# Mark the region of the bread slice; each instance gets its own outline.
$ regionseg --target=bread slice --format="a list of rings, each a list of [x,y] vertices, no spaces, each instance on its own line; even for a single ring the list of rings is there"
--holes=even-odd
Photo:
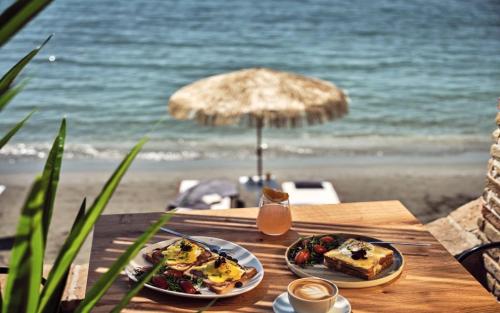
[[[390,266],[393,262],[393,251],[389,249],[354,239],[349,239],[337,248],[329,251],[324,254],[324,263],[327,267],[346,274],[369,280],[373,279],[379,273]]]
[[[231,260],[222,257],[218,257],[200,265],[191,267],[191,268],[183,274],[192,278],[201,278],[206,286],[212,291],[218,294],[223,294],[229,292],[234,288],[243,286],[245,282],[249,280],[257,274],[257,270],[252,267],[245,267]]]
[[[167,246],[155,249],[143,255],[148,262],[155,264],[159,262],[164,258],[165,265],[169,268],[179,271],[185,271],[194,266],[204,263],[217,256],[202,246],[186,239],[179,239]]]

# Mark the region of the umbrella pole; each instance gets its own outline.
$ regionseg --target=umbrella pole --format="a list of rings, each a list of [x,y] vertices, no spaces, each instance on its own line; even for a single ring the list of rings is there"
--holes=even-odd
[[[257,132],[257,147],[256,151],[257,159],[257,170],[258,180],[260,183],[262,176],[262,169],[263,165],[262,158],[262,133],[263,121],[262,117],[258,117],[257,120],[256,130]]]

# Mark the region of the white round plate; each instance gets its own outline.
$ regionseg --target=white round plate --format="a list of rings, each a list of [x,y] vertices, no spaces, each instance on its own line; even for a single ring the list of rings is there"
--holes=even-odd
[[[288,293],[284,292],[275,299],[273,303],[273,309],[275,313],[295,313],[295,311],[289,302]],[[348,300],[344,297],[339,294],[333,308],[327,313],[351,313],[351,306]]]
[[[162,289],[145,283],[145,287],[164,293],[183,297],[194,298],[209,299],[230,297],[245,293],[257,287],[264,277],[264,270],[260,261],[250,252],[246,249],[232,242],[217,238],[201,236],[193,236],[193,238],[211,244],[219,245],[223,249],[231,252],[229,255],[237,259],[242,266],[253,267],[257,269],[257,274],[240,288],[236,288],[225,294],[217,294],[211,291],[206,287],[200,288],[201,294],[190,294]],[[148,246],[142,249],[134,259],[132,259],[125,269],[126,273],[131,280],[138,281],[134,275],[134,269],[142,267],[150,267],[152,265],[144,259],[143,254],[157,248],[162,248],[179,239],[180,238],[173,238],[173,239],[162,241]]]
[[[329,280],[336,284],[340,288],[365,288],[380,285],[391,281],[398,277],[402,271],[404,266],[404,258],[400,251],[391,245],[387,244],[380,244],[380,246],[393,250],[393,262],[389,267],[385,269],[372,279],[368,280],[361,278],[345,274],[328,268],[322,264],[318,264],[311,266],[302,267],[297,265],[288,259],[289,252],[291,248],[298,244],[301,240],[306,238],[301,238],[288,247],[285,253],[286,262],[290,270],[300,277],[317,277]],[[336,237],[340,237],[345,239],[352,238],[365,241],[382,241],[375,238],[357,234],[339,233],[334,233],[332,234],[327,234]],[[315,235],[319,237],[324,235]]]

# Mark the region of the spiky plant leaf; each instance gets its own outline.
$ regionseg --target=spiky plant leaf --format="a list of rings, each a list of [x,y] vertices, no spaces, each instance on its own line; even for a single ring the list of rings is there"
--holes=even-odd
[[[43,172],[43,177],[48,178],[44,180],[44,189],[46,190],[43,209],[43,241],[46,245],[48,233],[53,211],[54,204],[60,173],[66,133],[66,120],[63,119],[60,127],[59,132],[54,141],[46,162]]]
[[[64,277],[64,273],[70,268],[71,264],[76,256],[94,225],[110,200],[119,183],[133,161],[147,140],[145,137],[130,151],[106,183],[100,193],[86,213],[83,221],[75,226],[75,230],[71,232],[62,247],[54,263],[42,292],[38,312],[44,312],[48,313],[47,306]]]
[[[136,240],[134,242],[112,265],[106,273],[101,276],[91,289],[87,292],[86,296],[79,305],[75,311],[75,313],[84,313],[91,312],[92,309],[111,286],[116,278],[118,277],[123,269],[147,242],[159,229],[163,225],[170,219],[173,214],[171,212],[165,214],[156,222],[151,226]]]
[[[206,310],[210,308],[210,307],[214,305],[217,300],[217,298],[212,299],[205,307],[204,307],[198,310],[196,313],[202,313]]]
[[[53,1],[51,0],[17,0],[5,10],[3,12],[0,16],[0,46],[2,46],[24,26],[48,5]]]
[[[36,312],[38,304],[42,279],[42,270],[45,246],[46,234],[44,223],[47,211],[51,212],[57,185],[64,146],[65,128],[65,120],[63,119],[60,130],[53,144],[45,165],[42,175],[35,183],[23,209],[15,239],[11,260],[9,264],[10,268],[6,287],[4,308],[6,312]],[[29,294],[21,294],[20,290]]]
[[[29,119],[34,112],[33,110],[32,112],[27,115],[24,119],[19,122],[6,134],[0,140],[0,149],[16,134],[19,129],[23,127],[24,123]]]
[[[51,39],[52,35],[50,35],[40,46],[34,49],[26,55],[17,63],[6,73],[4,75],[0,80],[0,95],[6,92],[10,88],[11,88],[13,83],[15,79],[25,66],[34,58],[47,42]],[[1,29],[0,32],[1,34]]]
[[[4,296],[3,311],[8,312],[18,312],[31,313],[36,311],[38,304],[40,287],[42,274],[43,258],[42,219],[42,209],[44,198],[44,192],[43,188],[42,177],[37,177],[23,207],[21,217],[18,224],[16,236],[9,265],[9,272],[5,289]]]
[[[61,302],[66,285],[68,276],[70,271],[69,267],[61,280],[59,285],[56,288],[46,307],[46,312],[60,312],[60,308]],[[83,223],[85,214],[86,206],[86,198],[84,198],[77,215],[72,226],[70,233],[75,231],[79,226],[79,224]]]
[[[151,278],[160,268],[164,263],[163,261],[160,261],[151,269],[146,273],[141,276],[140,278],[127,293],[114,308],[111,312],[112,313],[119,313],[130,301],[143,287],[145,283],[147,283]]]
[[[7,91],[2,94],[0,94],[0,112],[20,91],[24,88],[25,84],[24,82],[13,87],[8,89]]]

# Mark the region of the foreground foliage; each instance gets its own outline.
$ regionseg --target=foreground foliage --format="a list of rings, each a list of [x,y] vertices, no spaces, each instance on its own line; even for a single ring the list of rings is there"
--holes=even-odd
[[[90,207],[87,210],[86,199],[83,199],[70,231],[44,284],[42,274],[45,252],[59,179],[63,156],[66,136],[66,120],[63,119],[47,158],[42,174],[35,179],[22,208],[9,265],[9,271],[4,291],[0,296],[0,313],[51,313],[60,311],[61,300],[71,265],[99,217],[102,213],[129,167],[148,139],[143,139],[128,153],[108,180]],[[159,229],[164,224],[170,219],[171,214],[165,214],[145,231],[107,271],[88,292],[85,298],[76,309],[77,312],[90,312],[105,293],[127,264]],[[4,44],[52,1],[50,0],[19,0],[12,3],[0,16],[0,47]],[[16,79],[23,69],[38,53],[49,40],[50,35],[41,45],[27,54],[0,79],[0,111],[22,90],[27,82],[16,83]],[[0,149],[21,129],[34,112],[33,111],[0,138]],[[119,312],[142,287],[146,279],[138,281],[112,312]],[[147,275],[153,275],[153,271]]]

